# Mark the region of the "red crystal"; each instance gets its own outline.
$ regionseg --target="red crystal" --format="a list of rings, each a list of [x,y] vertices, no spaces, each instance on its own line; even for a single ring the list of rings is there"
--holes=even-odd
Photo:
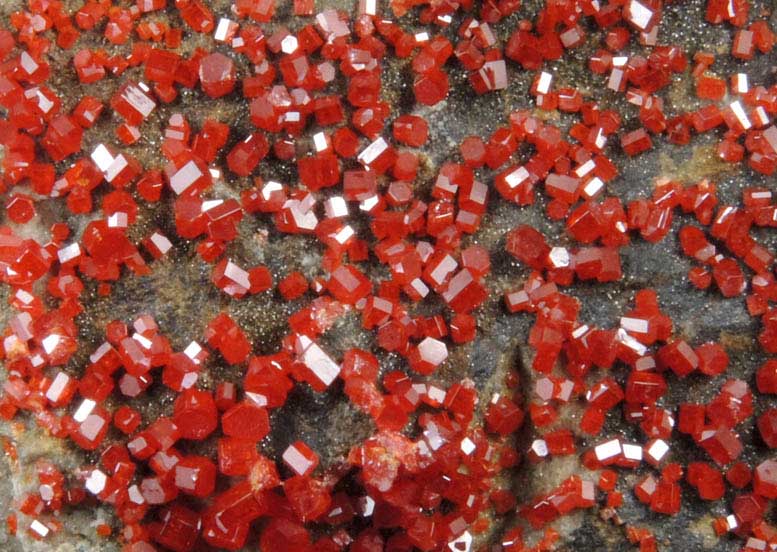
[[[283,452],[282,457],[283,462],[298,476],[307,476],[311,474],[318,465],[319,461],[318,457],[303,441],[298,441],[293,443]]]
[[[265,437],[269,431],[269,418],[265,409],[246,402],[234,405],[222,415],[221,420],[222,430],[226,435],[243,439],[255,442],[259,441]]]
[[[547,261],[547,257],[550,252],[550,248],[547,244],[543,235],[533,227],[525,225],[520,225],[514,229],[507,235],[506,246],[507,251],[516,258],[530,267],[538,270],[544,268]]]
[[[32,198],[23,194],[15,194],[9,197],[5,205],[6,213],[10,220],[18,224],[23,224],[29,222],[35,215],[34,203]]]
[[[175,401],[173,419],[180,431],[183,439],[202,440],[215,430],[218,422],[218,415],[215,403],[211,394],[205,391],[193,389],[185,389]]]
[[[756,494],[766,498],[772,499],[777,498],[777,461],[773,460],[765,460],[755,467],[753,474],[753,489]]]
[[[447,97],[449,88],[449,81],[446,73],[437,69],[433,69],[423,74],[417,75],[413,84],[413,88],[415,95],[417,101],[422,104],[432,106],[442,101]]]
[[[200,456],[187,456],[178,461],[173,469],[174,473],[175,485],[183,492],[200,498],[209,496],[213,491],[215,487],[216,471],[216,467],[208,458]]]
[[[41,143],[51,158],[55,161],[62,161],[67,157],[81,150],[81,144],[83,133],[83,129],[69,116],[61,115],[51,121],[43,138]]]
[[[244,362],[247,358],[251,350],[251,345],[242,329],[225,313],[219,313],[209,324],[205,332],[205,338],[209,346],[218,349],[227,361],[231,364],[236,364]]]
[[[688,482],[698,490],[700,498],[704,500],[717,500],[723,497],[725,490],[723,478],[719,470],[706,463],[700,462],[692,462],[688,466],[686,475]]]
[[[736,261],[729,258],[717,262],[713,268],[713,277],[717,285],[724,297],[733,297],[739,295],[744,291],[746,284],[743,272]]]
[[[633,156],[648,150],[652,148],[652,141],[650,137],[644,129],[641,128],[626,134],[621,137],[621,145],[624,150],[629,156]]]
[[[127,82],[115,93],[110,102],[112,108],[127,121],[128,125],[139,126],[151,113],[155,109],[156,104],[150,95],[148,87],[141,83]]]
[[[403,115],[394,120],[393,126],[393,136],[399,142],[414,147],[420,147],[427,141],[429,130],[428,124],[423,118],[413,115]]]

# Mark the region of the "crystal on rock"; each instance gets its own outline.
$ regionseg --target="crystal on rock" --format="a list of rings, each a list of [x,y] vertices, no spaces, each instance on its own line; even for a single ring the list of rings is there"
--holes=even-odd
[[[733,297],[742,294],[746,287],[746,281],[743,273],[739,265],[734,259],[726,258],[715,264],[712,271],[713,277],[717,285],[724,297]]]
[[[134,432],[137,428],[141,421],[141,417],[140,413],[128,406],[124,405],[115,410],[113,421],[114,425],[122,432],[128,435]]]
[[[641,128],[625,134],[621,138],[621,145],[624,151],[630,156],[634,156],[652,148],[652,141],[648,133],[642,128]],[[632,0],[634,3],[636,0]]]
[[[372,289],[372,285],[369,279],[359,270],[355,266],[349,265],[340,265],[331,275],[326,287],[332,295],[338,300],[347,304],[354,304],[368,295]]]
[[[201,528],[201,519],[199,514],[180,504],[174,504],[159,511],[158,517],[160,521],[150,524],[149,531],[155,542],[176,552],[185,552],[193,549]]]
[[[448,357],[448,353],[446,345],[441,341],[431,337],[427,337],[421,341],[413,351],[409,358],[412,369],[419,373],[428,375],[434,372]]]
[[[77,384],[75,379],[64,372],[60,371],[54,378],[46,391],[45,396],[53,407],[59,407],[67,405],[74,395],[77,388]]]
[[[9,219],[17,224],[23,224],[30,221],[35,215],[35,205],[31,197],[23,194],[14,194],[9,197],[5,205],[5,209]]]
[[[483,65],[474,72],[470,74],[470,82],[477,93],[482,94],[492,91],[499,90],[507,88],[508,82],[507,69],[505,61],[501,59],[484,61]]]
[[[666,456],[669,451],[669,445],[662,439],[653,439],[643,447],[644,453],[643,458],[649,463],[654,466],[659,466],[666,457]]]
[[[245,475],[249,472],[251,465],[258,459],[257,443],[253,441],[232,437],[219,438],[217,445],[217,451],[219,471],[224,475],[235,476]]]
[[[442,293],[443,299],[449,307],[457,313],[467,313],[473,310],[479,306],[486,300],[488,293],[486,289],[478,280],[469,269],[464,268],[454,275],[450,280]]]
[[[527,225],[519,225],[508,233],[505,247],[508,252],[520,261],[534,269],[539,270],[545,267],[551,249],[547,244],[545,238],[539,231],[532,227]]]
[[[723,427],[712,429],[704,429],[696,435],[694,437],[697,442],[710,456],[717,464],[722,466],[727,464],[738,458],[743,449],[741,442],[737,434],[730,429]]]
[[[657,354],[657,359],[662,365],[671,369],[674,373],[680,377],[685,377],[699,367],[699,358],[695,351],[683,340],[675,340],[661,348]]]
[[[74,424],[70,430],[70,437],[77,445],[86,450],[95,450],[102,442],[109,428],[111,419],[110,414],[100,407],[95,405],[93,401],[85,399],[73,415]]]
[[[175,160],[170,162],[165,168],[164,173],[171,189],[178,195],[186,194],[194,196],[198,193],[203,191],[211,185],[212,179],[210,172],[204,162],[195,156],[188,154],[184,154]]]
[[[229,259],[223,258],[214,268],[211,279],[215,285],[231,296],[239,299],[246,295],[251,287],[249,277],[249,273],[233,262]]]
[[[438,69],[433,69],[423,74],[417,75],[413,84],[413,90],[417,101],[422,104],[430,106],[434,105],[444,100],[447,96],[449,88],[448,74]]]
[[[268,524],[263,528],[259,542],[261,550],[309,550],[311,546],[310,536],[304,526],[293,520],[279,517],[280,518],[272,518]]]
[[[746,382],[740,380],[732,379],[724,383],[719,394],[707,404],[707,415],[712,424],[728,427],[733,427],[749,418],[753,412],[753,397]]]
[[[687,472],[687,479],[690,484],[697,488],[700,497],[704,500],[718,500],[723,497],[725,490],[725,485],[721,473],[709,464],[701,462],[693,462],[688,465]]]
[[[154,82],[170,85],[174,82],[176,71],[181,60],[179,55],[170,51],[154,48],[150,52],[144,65],[145,73],[145,78]]]
[[[231,364],[238,364],[244,362],[248,357],[251,351],[251,345],[242,329],[237,324],[227,313],[219,313],[208,325],[205,332],[205,338],[209,346],[218,349],[227,361]]]
[[[292,509],[299,519],[305,522],[322,517],[329,509],[332,502],[332,498],[329,493],[329,490],[324,482],[310,477],[295,476],[283,482],[283,490],[291,505]]]
[[[754,469],[753,476],[753,489],[756,494],[769,499],[777,498],[777,461],[770,459],[762,462]]]
[[[202,440],[215,430],[218,424],[218,412],[213,397],[209,392],[195,389],[184,389],[174,401],[173,420],[180,431],[182,439]]]
[[[227,163],[230,170],[240,176],[247,176],[251,174],[262,159],[266,156],[269,151],[269,144],[266,138],[263,134],[257,132],[248,136],[247,138],[234,146],[227,156]]]
[[[358,154],[357,159],[364,167],[378,174],[384,174],[394,164],[397,155],[395,150],[382,137],[378,137],[363,150]]]
[[[429,128],[426,120],[421,117],[413,115],[403,115],[394,120],[393,127],[393,137],[399,142],[412,147],[421,147],[427,140],[429,132]]]
[[[524,416],[523,412],[516,403],[508,398],[495,394],[490,401],[485,415],[486,427],[488,431],[494,432],[500,435],[508,435],[515,432],[522,426],[524,420]]]
[[[340,179],[340,168],[337,156],[327,151],[311,156],[302,157],[297,160],[298,171],[300,179],[305,186],[312,191],[316,191],[322,188],[336,185]]]
[[[681,487],[675,482],[665,480],[663,477],[657,484],[650,500],[650,507],[653,511],[669,515],[674,515],[679,512],[681,503]]]
[[[773,449],[777,447],[777,409],[771,408],[760,415],[757,421],[757,425],[761,438],[768,447]]]
[[[225,412],[221,418],[222,429],[226,435],[256,442],[264,438],[269,431],[269,418],[266,409],[254,405],[248,402],[243,402],[235,405]]]
[[[318,455],[302,441],[297,441],[288,446],[282,455],[282,461],[298,476],[307,476],[311,474],[318,465],[319,461]]]
[[[216,471],[216,467],[208,458],[200,456],[187,456],[178,461],[173,469],[175,484],[182,492],[201,498],[209,496],[213,491],[215,487]]]
[[[143,121],[148,117],[155,108],[156,104],[150,94],[149,88],[144,84],[130,81],[121,86],[111,99],[110,106],[132,126],[140,126]]]
[[[54,161],[62,161],[67,157],[80,151],[83,133],[83,129],[70,117],[65,115],[60,115],[51,121],[41,143],[45,150]]]
[[[100,80],[105,76],[106,72],[103,65],[94,53],[87,49],[82,49],[75,54],[73,58],[73,64],[76,70],[80,82],[86,84],[96,82]]]
[[[298,359],[306,368],[310,377],[306,379],[315,389],[322,391],[332,383],[336,379],[340,372],[341,368],[329,355],[307,336],[301,335],[295,337],[294,349]]]
[[[614,439],[601,444],[594,447],[594,453],[597,460],[603,465],[608,465],[616,462],[618,458],[622,453],[621,443],[618,439]]]
[[[236,81],[236,73],[233,61],[225,55],[216,52],[205,56],[199,62],[199,78],[204,92],[211,98],[219,98],[228,94],[233,91]]]

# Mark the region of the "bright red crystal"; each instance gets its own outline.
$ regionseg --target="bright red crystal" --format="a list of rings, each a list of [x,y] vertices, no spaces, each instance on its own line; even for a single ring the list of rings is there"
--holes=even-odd
[[[108,431],[111,419],[109,414],[105,410],[98,406],[90,399],[84,399],[67,422],[71,439],[82,448],[88,450],[95,450],[100,444]]]
[[[725,372],[729,363],[729,357],[721,345],[717,343],[711,342],[702,345],[696,348],[695,352],[699,359],[699,364],[698,368],[700,372],[708,376],[714,376]]]
[[[753,489],[755,493],[763,497],[771,499],[777,498],[777,461],[773,460],[766,460],[756,466],[753,473]]]
[[[303,441],[298,441],[293,443],[283,452],[282,457],[283,462],[298,476],[307,476],[311,474],[318,465],[319,461],[318,457]]]
[[[747,486],[750,482],[752,478],[752,474],[751,470],[745,462],[737,462],[728,469],[726,473],[726,481],[736,488],[741,489]]]
[[[429,130],[428,124],[423,118],[412,115],[403,115],[394,120],[393,125],[393,135],[395,139],[401,143],[414,147],[420,147],[427,141]]]
[[[728,427],[733,427],[749,418],[753,412],[753,398],[746,382],[732,379],[727,381],[721,388],[720,393],[712,400],[708,404],[707,411],[707,415],[711,422],[716,425],[722,425]]]
[[[447,97],[449,88],[449,82],[448,75],[442,71],[437,69],[433,69],[416,77],[413,84],[413,89],[417,101],[422,104],[427,105],[434,105],[442,101]]]
[[[150,94],[149,88],[145,84],[132,82],[130,81],[121,87],[114,95],[111,100],[111,107],[131,125],[138,126],[147,118],[156,107],[156,104]]]
[[[308,283],[303,274],[299,272],[293,272],[279,282],[278,287],[279,291],[286,300],[292,300],[300,297],[308,290]]]
[[[697,488],[700,497],[704,500],[717,500],[723,497],[725,490],[723,478],[719,470],[709,464],[701,462],[693,462],[688,465],[686,477],[689,483],[693,486]]]
[[[684,340],[676,340],[659,349],[657,357],[660,363],[670,369],[679,376],[683,377],[689,374],[699,367],[699,358],[695,351]]]
[[[310,537],[306,529],[300,524],[292,520],[281,518],[274,518],[263,530],[259,541],[261,549],[266,550],[308,550],[311,544]]]
[[[10,220],[18,224],[23,224],[29,222],[35,215],[34,203],[32,198],[23,194],[14,194],[8,198],[8,200],[5,205],[6,213]]]
[[[741,453],[743,448],[738,435],[728,428],[721,427],[717,428],[708,428],[701,431],[694,437],[699,445],[704,449],[717,464],[721,465],[725,465],[738,458]]]
[[[371,289],[370,281],[354,266],[342,265],[333,272],[326,287],[334,297],[340,301],[351,304],[355,303],[367,295]]]
[[[777,409],[769,409],[758,417],[757,425],[761,438],[768,447],[773,448],[777,448]]]
[[[157,516],[159,521],[151,524],[149,530],[154,541],[177,552],[184,552],[192,549],[200,532],[201,522],[200,516],[194,511],[181,505],[175,504],[161,510]]]
[[[621,145],[623,149],[629,156],[633,156],[648,150],[652,148],[652,141],[650,137],[644,129],[637,129],[637,130],[624,134],[621,138]]]
[[[202,440],[215,430],[218,422],[218,416],[215,403],[211,394],[205,391],[193,389],[187,389],[182,392],[175,401],[173,419],[181,432],[181,436],[186,439]]]
[[[269,419],[265,409],[246,402],[235,404],[221,416],[221,422],[222,430],[226,435],[256,442],[265,437],[269,431]]]
[[[507,435],[514,432],[522,426],[524,416],[522,410],[512,401],[505,397],[494,397],[489,404],[485,417],[487,430],[503,435]]]
[[[260,133],[255,133],[250,135],[244,140],[235,145],[229,153],[227,157],[227,164],[230,170],[240,176],[247,176],[251,174],[261,160],[266,156],[269,151],[269,144],[265,136]]]
[[[520,225],[510,232],[507,237],[506,248],[508,252],[522,262],[535,269],[541,269],[545,267],[550,248],[547,244],[544,236],[538,231],[532,227],[525,225]]]
[[[419,373],[428,375],[432,373],[447,359],[448,355],[447,347],[443,342],[431,337],[425,337],[409,355],[409,360],[411,368]]]
[[[331,497],[325,484],[318,480],[313,478],[301,476],[295,476],[283,482],[284,491],[288,499],[292,509],[301,521],[306,522],[320,518],[327,510],[331,503]]]
[[[249,278],[249,273],[243,269],[231,260],[223,258],[215,267],[211,278],[214,284],[221,289],[227,294],[236,298],[240,298],[247,294],[251,286]]]
[[[114,425],[122,432],[129,435],[137,428],[141,421],[141,417],[140,413],[128,406],[125,405],[120,407],[115,411],[113,421]]]
[[[199,80],[205,94],[212,98],[218,98],[227,95],[234,89],[236,81],[236,72],[233,61],[225,55],[218,53],[212,53],[199,60]]]
[[[94,53],[87,49],[82,49],[75,54],[73,58],[73,63],[77,73],[80,82],[85,83],[92,83],[100,80],[106,75],[105,67]]]
[[[239,326],[225,313],[219,313],[209,324],[205,332],[205,338],[209,346],[218,349],[227,361],[232,364],[237,364],[245,361],[250,353],[251,345],[245,334]]]
[[[714,265],[712,274],[716,284],[725,297],[733,297],[739,295],[745,290],[746,284],[744,274],[736,261],[727,257]]]
[[[74,119],[68,116],[61,115],[51,121],[41,142],[42,145],[51,158],[55,161],[62,161],[67,157],[80,151],[83,133],[83,129],[78,125]]]

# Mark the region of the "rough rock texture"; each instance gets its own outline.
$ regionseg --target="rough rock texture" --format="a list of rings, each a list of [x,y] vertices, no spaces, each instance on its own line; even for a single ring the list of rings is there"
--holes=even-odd
[[[681,255],[674,233],[657,245],[637,240],[623,251],[624,280],[608,285],[575,284],[571,292],[583,302],[582,320],[611,327],[640,287],[651,286],[658,291],[662,308],[675,319],[676,327],[692,344],[718,338],[727,348],[732,360],[728,373],[712,381],[698,376],[672,382],[666,404],[671,406],[691,396],[706,400],[727,377],[740,377],[752,383],[754,369],[763,359],[753,340],[755,326],[741,299],[725,300],[716,293],[697,291],[685,278],[691,263]],[[143,311],[152,314],[177,349],[200,336],[209,317],[225,307],[255,341],[257,354],[274,351],[285,330],[285,317],[298,306],[268,293],[233,302],[208,283],[210,268],[194,254],[194,245],[175,238],[175,253],[154,265],[154,273],[145,279],[125,275],[108,298],[97,297],[95,283],[88,283],[84,299],[87,313],[78,318],[83,346],[67,369],[77,375],[109,319],[129,320]],[[568,244],[562,224],[546,221],[542,201],[528,209],[510,205],[493,195],[482,229],[470,240],[492,250],[491,299],[477,313],[480,331],[476,342],[457,349],[435,378],[445,383],[469,375],[482,393],[481,407],[501,385],[506,368],[530,364],[532,350],[523,347],[532,321],[528,315],[508,315],[501,304],[501,291],[520,283],[529,273],[504,252],[504,232],[521,222],[539,227],[553,244]],[[430,140],[425,148],[416,188],[429,187],[439,162],[458,155],[457,145],[466,134],[489,135],[512,109],[532,107],[527,90],[534,75],[509,62],[509,89],[478,97],[468,85],[464,71],[454,64],[449,70],[452,92],[448,100],[432,108],[417,109],[430,123]],[[690,146],[678,148],[657,138],[654,150],[630,160],[610,149],[622,174],[607,189],[625,200],[648,194],[657,177],[673,177],[691,184],[704,176],[718,182],[721,201],[737,201],[745,185],[768,185],[761,176],[721,164],[712,156],[713,135],[696,137]],[[277,455],[290,441],[302,438],[321,454],[323,466],[339,462],[350,447],[371,432],[371,421],[351,407],[336,388],[325,394],[296,389],[286,406],[273,414],[273,433],[263,444],[266,454]],[[709,522],[726,511],[726,500],[704,504],[685,486],[682,512],[673,518],[651,513],[624,486],[625,502],[619,517],[652,529],[664,550],[737,550],[739,542],[715,538]],[[281,236],[266,219],[247,217],[239,240],[231,246],[228,254],[248,264],[266,262],[277,279],[293,269],[312,277],[318,274],[319,251],[310,238]],[[234,123],[228,148],[249,131],[245,103],[236,92],[219,100],[204,102],[202,92],[184,90],[172,106],[157,110],[143,126],[144,139],[128,149],[147,166],[160,165],[158,136],[172,110],[183,112],[196,129],[206,116]],[[0,512],[9,512],[14,498],[31,486],[30,467],[40,455],[55,455],[65,465],[75,466],[91,460],[80,452],[35,430],[22,432],[20,423],[0,425],[0,434],[12,439],[19,449],[20,461],[0,460]],[[690,0],[666,5],[658,41],[679,44],[687,51],[724,51],[733,31],[725,26],[709,27],[703,20],[704,0]],[[97,538],[94,529],[99,522],[111,523],[109,513],[98,508],[65,513],[66,530],[49,543],[36,543],[23,534],[13,539],[0,530],[0,550],[11,552],[19,550],[117,550],[117,542]],[[601,86],[601,77],[590,75],[585,62],[600,34],[593,31],[587,44],[545,68],[555,74],[557,85],[573,85],[605,107],[613,106],[624,115],[625,129],[633,129],[637,110]],[[631,550],[623,530],[594,509],[559,520],[556,525],[562,534],[560,550]],[[584,471],[574,457],[517,469],[513,486],[520,499],[548,490],[571,473]],[[414,109],[407,61],[391,60],[384,74],[384,93],[397,115]],[[78,87],[72,67],[61,67],[49,85],[65,99],[65,110],[77,101],[76,89],[107,99],[117,82],[111,78],[89,86]],[[350,346],[370,347],[373,337],[357,329],[358,322],[353,315],[342,318],[326,337],[326,349],[336,353]],[[169,237],[174,236],[168,201],[143,209],[132,231],[136,239],[157,226]],[[668,111],[696,106],[689,72],[675,76],[665,104]],[[774,83],[774,57],[762,56],[741,66],[755,83]],[[113,130],[116,120],[104,115],[101,124],[84,134],[85,151],[102,141],[116,143]],[[161,388],[139,402],[147,416],[169,413],[173,399]],[[213,353],[201,381],[207,386],[220,379],[237,378],[238,374]],[[519,19],[534,17],[538,0],[529,0],[517,14],[495,26],[499,38],[505,39]],[[287,181],[296,179],[293,165],[264,161],[258,170],[261,175]],[[62,202],[39,203],[40,230],[64,215]],[[681,461],[694,459],[699,451],[688,438],[676,437],[672,457]],[[250,181],[230,177],[214,189],[214,196],[236,196]],[[762,458],[765,450],[751,430],[744,431],[745,459]],[[634,428],[625,427],[617,409],[609,416],[606,431],[634,439]],[[186,30],[182,52],[213,42]],[[8,15],[22,6],[21,0],[0,1],[1,25],[7,25]],[[354,0],[317,0],[316,7],[353,8]],[[405,366],[397,356],[381,354],[383,371]],[[735,64],[717,60],[713,68],[719,75],[729,74]],[[216,14],[227,14],[230,1],[220,0],[209,3]],[[278,24],[289,17],[291,2],[279,1]],[[561,423],[576,428],[579,414],[572,409]],[[75,233],[88,222],[88,217],[69,217]],[[768,0],[757,0],[750,13],[773,8]],[[496,522],[492,536],[515,521],[509,518]],[[85,35],[77,46],[105,44]],[[773,248],[777,235],[755,237]],[[527,428],[516,446],[525,446],[532,436]],[[611,374],[622,383],[626,370],[616,367]],[[542,113],[564,126],[568,117]],[[675,216],[675,231],[690,218]],[[521,370],[527,386],[532,382],[530,370]],[[635,480],[639,472],[622,477],[621,483]],[[0,306],[0,322],[4,322],[8,308]],[[212,450],[213,442],[205,442],[197,450]],[[248,66],[240,59],[237,70],[244,74]],[[6,289],[0,289],[0,305],[5,305]],[[171,24],[181,24],[177,15],[170,15]],[[756,415],[765,407],[760,398]],[[132,78],[137,68],[121,78]],[[77,9],[80,1],[67,1]],[[479,176],[490,182],[486,171]]]

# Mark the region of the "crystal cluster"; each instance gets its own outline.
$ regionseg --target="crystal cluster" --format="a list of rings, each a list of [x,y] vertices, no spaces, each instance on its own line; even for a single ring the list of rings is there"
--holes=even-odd
[[[58,516],[65,507],[109,505],[116,522],[95,527],[101,537],[116,533],[126,552],[256,548],[267,551],[550,551],[559,537],[552,522],[579,509],[597,508],[614,520],[627,492],[655,514],[675,515],[683,508],[683,492],[727,504],[729,514],[713,519],[714,531],[746,538],[745,551],[777,548],[777,528],[767,521],[770,501],[777,498],[777,460],[750,461],[741,436],[755,430],[766,448],[777,448],[777,409],[756,407],[759,396],[777,394],[777,359],[764,359],[752,382],[725,376],[730,360],[723,342],[694,342],[677,329],[653,289],[634,290],[633,305],[608,327],[589,325],[570,286],[583,281],[602,288],[629,275],[620,252],[635,239],[653,243],[672,238],[691,263],[687,285],[743,301],[758,325],[757,343],[766,356],[777,353],[777,292],[773,254],[763,232],[777,226],[777,205],[772,188],[748,186],[737,204],[713,182],[658,179],[650,196],[623,201],[607,189],[620,175],[613,152],[637,157],[661,142],[686,145],[698,134],[714,134],[718,159],[771,177],[777,169],[777,87],[743,71],[721,77],[712,70],[717,55],[741,63],[772,52],[776,37],[764,15],[750,13],[748,0],[707,0],[706,22],[733,30],[727,53],[691,52],[661,41],[662,4],[655,0],[556,0],[546,2],[532,20],[509,17],[522,9],[518,0],[444,2],[390,0],[382,14],[374,0],[359,0],[354,16],[330,8],[316,13],[313,0],[293,0],[294,32],[277,23],[276,0],[234,0],[223,14],[202,0],[88,0],[74,11],[58,0],[28,0],[0,31],[0,139],[4,214],[0,228],[0,275],[11,311],[0,345],[4,373],[0,417],[24,419],[90,453],[91,463],[66,474],[50,458],[36,462],[37,488],[17,499],[6,528],[45,541],[64,531]],[[84,288],[93,282],[103,297],[120,278],[152,276],[157,264],[183,256],[189,240],[209,291],[216,289],[225,308],[191,333],[189,345],[177,349],[150,313],[108,323],[84,366],[76,367]],[[371,434],[334,464],[296,435],[275,458],[262,448],[291,392],[298,386],[344,397],[370,420]],[[499,389],[477,389],[470,378],[439,384],[455,356],[478,337],[480,307],[501,304],[504,311],[530,317],[531,381],[509,369]],[[529,72],[532,109],[512,109],[489,136],[468,135],[428,179],[424,148],[440,132],[421,115],[443,111],[450,94],[499,94],[515,72]],[[315,272],[279,274],[241,257],[232,246],[255,220],[279,235],[297,234],[322,255]],[[229,304],[260,294],[290,303],[286,334],[275,343],[254,343],[245,321],[229,313]],[[582,471],[520,503],[502,477],[523,466],[573,454],[581,460]],[[602,88],[626,101],[623,113],[591,101],[587,92],[559,82],[550,64],[595,40],[587,66]],[[515,211],[537,202],[568,236],[550,241],[539,227],[517,222],[493,248],[479,231],[498,200]],[[236,136],[234,121],[207,116],[192,122],[175,107],[180,95],[240,104],[249,132]],[[404,59],[415,108],[403,114],[384,100],[387,58]],[[346,314],[355,314],[374,348],[333,350],[325,334]],[[716,378],[710,398],[671,406],[669,387],[681,379]],[[670,85],[678,74],[689,74],[700,107],[692,111],[664,108]],[[73,217],[52,225],[47,238],[32,239],[26,229],[58,200]],[[175,397],[166,415],[151,419],[139,406],[161,388]],[[212,381],[203,375],[212,359],[240,368],[240,381]],[[647,530],[627,522],[624,535],[644,552],[657,549],[656,538]],[[170,223],[137,237],[137,222],[154,203]],[[492,255],[509,258],[517,276],[505,286],[491,274]],[[55,92],[49,85],[54,71],[71,71],[84,90]],[[672,445],[680,438],[697,449],[698,459],[686,465],[672,460]],[[273,161],[296,168],[296,182],[258,176]],[[146,166],[130,151],[144,141],[158,147],[160,166]],[[627,438],[606,434],[606,419],[620,414],[633,429]],[[504,518],[516,524],[479,549],[476,544]],[[94,144],[91,128],[111,127],[116,140]],[[582,414],[574,428],[557,423],[573,405]],[[107,49],[81,47],[81,33],[104,40]],[[104,100],[83,92],[96,84],[110,91]],[[380,366],[390,353],[405,369]],[[185,37],[199,37],[197,48],[180,48]],[[3,440],[8,457],[17,455],[13,443]],[[517,432],[533,435],[524,447]]]

